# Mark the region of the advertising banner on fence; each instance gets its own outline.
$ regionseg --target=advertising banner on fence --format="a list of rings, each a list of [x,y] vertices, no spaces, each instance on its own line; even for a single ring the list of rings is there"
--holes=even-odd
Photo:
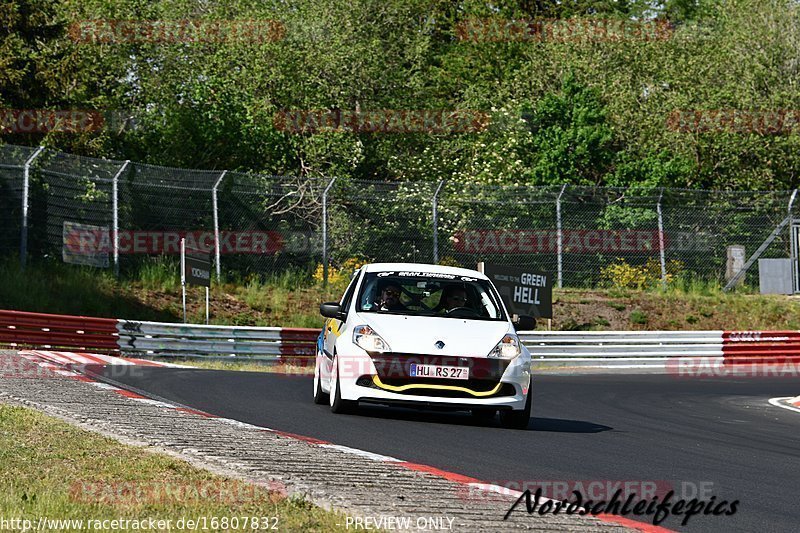
[[[482,263],[482,271],[492,282],[498,290],[509,313],[519,315],[529,315],[537,318],[552,318],[552,276],[532,269],[522,267],[504,266]]]
[[[64,221],[62,235],[63,235],[62,258],[65,263],[92,266],[104,268],[109,268],[109,251],[108,246],[104,249],[96,247],[83,247],[79,236],[86,235],[109,234],[108,227],[97,226]]]

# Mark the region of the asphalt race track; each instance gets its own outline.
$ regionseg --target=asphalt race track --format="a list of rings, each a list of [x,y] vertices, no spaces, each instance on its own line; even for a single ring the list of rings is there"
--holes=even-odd
[[[466,413],[443,413],[365,405],[357,415],[337,415],[311,401],[312,378],[274,374],[130,366],[105,367],[102,372],[116,382],[145,393],[228,418],[420,463],[502,485],[526,481],[655,481],[659,487],[668,486],[690,499],[740,500],[735,516],[695,515],[684,528],[674,516],[660,526],[683,531],[797,531],[800,516],[800,414],[767,404],[768,398],[800,394],[799,378],[724,378],[705,379],[650,375],[536,376],[532,419],[526,431],[499,428],[498,421],[482,427]],[[523,505],[514,512],[525,513]]]

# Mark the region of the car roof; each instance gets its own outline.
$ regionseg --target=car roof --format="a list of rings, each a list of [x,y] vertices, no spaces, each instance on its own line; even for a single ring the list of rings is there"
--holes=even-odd
[[[449,266],[428,264],[412,263],[372,263],[364,265],[365,272],[380,272],[401,271],[427,273],[442,274],[450,274],[454,275],[475,277],[481,279],[488,279],[485,275],[475,270]]]

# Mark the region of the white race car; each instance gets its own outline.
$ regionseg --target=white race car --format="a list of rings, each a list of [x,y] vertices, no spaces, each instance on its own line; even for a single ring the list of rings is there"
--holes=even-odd
[[[318,340],[314,379],[314,399],[317,404],[328,403],[334,413],[347,412],[361,403],[471,410],[474,416],[488,421],[499,411],[502,424],[507,427],[524,428],[528,425],[531,409],[530,353],[517,337],[516,330],[534,329],[536,320],[526,315],[512,322],[495,288],[487,277],[474,270],[434,265],[385,263],[365,265],[356,272],[340,301],[321,304],[320,311],[327,320]]]

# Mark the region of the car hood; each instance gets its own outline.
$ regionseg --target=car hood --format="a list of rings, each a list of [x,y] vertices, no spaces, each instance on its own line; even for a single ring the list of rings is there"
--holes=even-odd
[[[368,324],[387,342],[394,353],[409,353],[464,357],[485,357],[507,333],[513,332],[508,321],[495,321],[473,320],[456,318],[422,317],[369,313],[359,314],[361,324]],[[444,347],[440,349],[435,346],[438,341],[444,342]]]

